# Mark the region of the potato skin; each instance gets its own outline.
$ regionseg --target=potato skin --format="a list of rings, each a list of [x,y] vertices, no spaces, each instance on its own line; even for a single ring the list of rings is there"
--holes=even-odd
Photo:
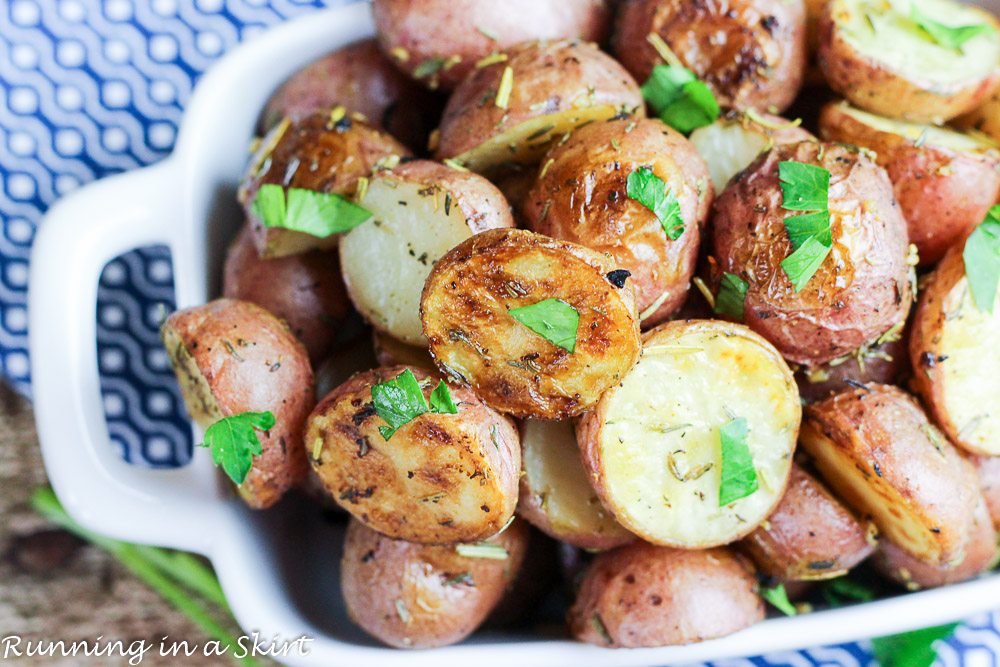
[[[793,465],[785,495],[765,523],[739,543],[741,548],[752,559],[762,573],[781,581],[808,581],[826,579],[842,575],[869,556],[874,550],[874,545],[869,541],[867,528],[815,478],[797,465]]]
[[[277,228],[266,228],[252,208],[259,187],[264,184],[278,184],[286,188],[300,188],[349,197],[354,195],[359,178],[369,176],[378,164],[392,156],[407,157],[411,152],[391,136],[349,116],[336,123],[331,123],[330,111],[319,111],[295,120],[282,121],[267,134],[252,157],[240,185],[237,198],[244,207],[260,256],[267,257],[294,254],[315,248],[330,249],[336,245],[336,236],[320,239],[296,232]]]
[[[244,227],[228,249],[223,274],[223,295],[228,298],[250,301],[259,305],[285,321],[291,330],[305,345],[312,363],[319,364],[334,350],[340,325],[350,312],[351,308],[341,276],[336,254],[316,251],[281,258],[263,259],[258,255],[250,228]]]
[[[580,42],[556,41],[552,42],[529,42],[515,46],[506,52],[507,60],[477,69],[457,87],[446,105],[440,125],[440,140],[437,152],[438,159],[456,158],[531,119],[562,113],[582,113],[590,109],[605,109],[604,119],[626,112],[641,117],[645,115],[645,104],[637,83],[621,65],[594,45]],[[513,72],[513,84],[506,109],[496,105],[495,100],[502,76],[508,66]],[[557,136],[544,136],[527,141],[534,149],[528,157],[514,161],[534,161]],[[476,170],[516,159],[503,145],[499,156],[480,166],[471,165]]]
[[[711,88],[722,107],[741,109],[753,107],[762,110],[776,108],[779,113],[788,107],[796,97],[802,82],[806,61],[805,9],[802,0],[729,0],[725,3],[684,0],[626,0],[620,10],[613,42],[615,55],[639,82],[645,81],[656,64],[663,63],[657,51],[647,40],[648,34],[657,33],[684,64]]]
[[[870,345],[860,348],[852,353],[817,366],[799,368],[795,373],[801,396],[807,401],[821,400],[859,383],[899,384],[910,370],[908,348],[909,328],[905,328],[891,336],[892,329]]]
[[[452,379],[472,386],[488,405],[518,417],[561,419],[578,415],[597,402],[602,392],[614,383],[635,363],[639,353],[639,329],[633,291],[627,284],[619,290],[605,276],[615,268],[604,256],[580,246],[519,229],[485,231],[458,245],[438,262],[425,283],[420,312],[432,357],[440,370]],[[507,315],[508,309],[532,305],[548,298],[560,298],[580,313],[575,352],[571,353],[548,342]]]
[[[1000,457],[993,456],[969,455],[969,459],[974,466],[989,514],[995,530],[1000,531]]]
[[[929,564],[952,567],[964,558],[972,531],[974,510],[981,496],[972,466],[957,451],[929,422],[915,399],[896,387],[873,384],[864,389],[846,391],[807,407],[800,440],[829,486],[859,514],[871,516],[881,533],[913,556]]]
[[[384,367],[400,365],[412,366],[433,369],[434,365],[426,349],[421,347],[409,345],[376,330],[372,330],[372,344],[377,364]]]
[[[601,646],[634,648],[685,644],[725,636],[763,620],[765,615],[763,602],[757,594],[757,583],[749,566],[740,556],[725,548],[688,551],[636,542],[598,555],[584,575],[576,600],[569,613],[569,622],[572,634],[578,640]]]
[[[422,368],[400,366],[376,369],[354,375],[320,401],[308,420],[305,445],[313,468],[338,504],[371,528],[391,537],[415,542],[441,544],[480,540],[499,531],[513,514],[517,502],[520,453],[518,433],[511,421],[488,407],[468,389],[450,387],[459,414],[422,414],[398,429],[388,442],[377,429],[385,424],[372,405],[371,386],[394,378],[409,367],[419,382],[428,381],[424,390],[426,399],[440,379]]]
[[[927,266],[939,261],[948,248],[964,238],[982,221],[989,209],[1000,196],[1000,153],[984,145],[981,151],[960,151],[875,128],[846,112],[842,104],[833,103],[825,106],[820,117],[820,133],[825,140],[852,144],[870,149],[875,152],[874,161],[885,169],[893,185],[895,197],[908,224],[908,239],[917,246],[921,265]]]
[[[477,62],[491,54],[504,51],[522,42],[544,39],[578,38],[586,41],[601,42],[608,31],[610,15],[606,0],[506,0],[501,3],[479,0],[375,0],[372,6],[379,41],[384,51],[399,68],[431,89],[452,90],[475,68]],[[437,62],[443,65],[428,75],[418,76],[420,67]]]
[[[506,549],[509,558],[503,560],[468,557],[459,554],[455,545],[424,545],[393,539],[368,528],[355,518],[348,526],[341,566],[341,589],[350,618],[366,632],[386,644],[399,648],[432,648],[459,642],[473,632],[499,602],[519,571],[529,544],[528,527],[517,521],[487,542]]]
[[[255,509],[264,509],[276,503],[287,490],[295,486],[305,478],[308,466],[302,444],[305,421],[315,402],[313,395],[313,375],[306,350],[281,321],[256,304],[232,299],[218,299],[204,305],[173,312],[161,326],[161,336],[176,369],[179,356],[186,359],[190,370],[196,369],[203,380],[197,384],[177,371],[185,401],[192,417],[205,429],[220,418],[251,411],[271,411],[276,419],[276,425],[267,432],[258,432],[263,454],[254,458],[252,467],[238,490],[246,504]]]
[[[631,272],[628,281],[634,286],[643,327],[652,327],[670,317],[685,301],[695,268],[701,232],[714,192],[706,163],[686,138],[660,121],[623,119],[589,124],[575,131],[566,143],[555,147],[544,160],[540,176],[528,196],[524,212],[530,228],[536,232],[586,246],[596,251],[610,254],[618,266]],[[627,177],[641,167],[651,168],[679,200],[685,228],[678,240],[671,240],[652,211],[627,196]]]
[[[264,134],[286,117],[299,118],[319,110],[329,110],[339,104],[344,106],[351,112],[363,114],[374,127],[383,129],[414,150],[422,150],[426,145],[427,138],[436,123],[442,103],[400,71],[381,52],[375,39],[364,39],[345,46],[315,60],[293,74],[271,96],[265,106],[259,125],[260,134]]]
[[[956,125],[963,128],[977,130],[987,135],[995,141],[1000,143],[1000,89],[991,95],[988,99],[975,109],[955,120]]]
[[[908,277],[906,223],[894,203],[891,185],[884,171],[862,154],[844,146],[811,142],[777,145],[732,179],[714,205],[712,249],[720,270],[738,275],[749,287],[745,303],[745,323],[770,341],[788,360],[802,364],[820,364],[848,353],[873,340],[904,319],[913,298]],[[778,168],[780,161],[792,161],[824,167],[831,173],[829,202],[833,248],[813,278],[797,293],[780,263],[793,252],[783,220],[797,213],[783,210]]]

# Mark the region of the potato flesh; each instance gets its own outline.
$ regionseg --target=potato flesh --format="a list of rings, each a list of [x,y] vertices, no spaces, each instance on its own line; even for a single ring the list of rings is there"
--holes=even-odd
[[[933,125],[914,123],[886,118],[857,109],[845,103],[841,105],[841,110],[856,120],[878,131],[900,135],[914,142],[919,141],[923,145],[930,147],[939,147],[961,152],[979,153],[996,147],[993,144],[978,140],[972,136]]]
[[[748,337],[722,335],[713,331],[695,331],[679,335],[664,343],[650,338],[638,363],[611,394],[600,439],[602,468],[611,504],[621,524],[652,543],[691,547],[725,544],[746,533],[764,519],[782,493],[790,469],[801,413],[797,392],[786,373],[778,371],[779,356]],[[719,508],[721,456],[719,429],[735,417],[747,418],[749,429],[747,441],[758,476],[759,488],[754,494]]]
[[[373,219],[350,231],[341,241],[340,248],[342,269],[352,298],[359,309],[376,327],[409,344],[426,346],[419,314],[420,298],[424,283],[435,262],[449,250],[472,235],[464,213],[445,191],[422,184],[393,181],[390,177],[373,180],[360,205],[373,213]]]
[[[698,129],[691,134],[690,139],[699,153],[706,160],[716,192],[720,192],[734,175],[745,168],[762,152],[768,149],[772,142],[763,132],[744,127],[741,123],[720,119],[711,124]]]
[[[944,93],[953,84],[981,79],[990,75],[1000,58],[1000,37],[995,30],[974,37],[965,42],[959,51],[937,44],[910,19],[911,2],[916,4],[921,12],[931,19],[950,27],[984,24],[986,20],[982,12],[949,0],[846,0],[838,4],[834,17],[846,41],[860,54],[929,89],[942,88]]]
[[[194,358],[187,349],[177,332],[169,326],[165,326],[162,332],[163,343],[176,374],[186,408],[192,419],[203,428],[207,428],[222,417],[217,402],[205,377],[199,368]]]
[[[525,476],[530,491],[541,498],[541,506],[551,525],[553,532],[570,536],[582,534],[627,539],[631,536],[602,505],[588,478],[581,461],[573,426],[570,421],[524,420],[522,437],[522,456]]]
[[[1000,291],[997,292],[992,314],[977,309],[968,287],[967,279],[963,277],[944,298],[943,309],[945,314],[940,335],[939,356],[946,356],[945,360],[936,365],[935,371],[942,374],[944,386],[944,408],[957,432],[956,441],[981,453],[1000,456],[1000,357],[994,347],[1000,336]]]

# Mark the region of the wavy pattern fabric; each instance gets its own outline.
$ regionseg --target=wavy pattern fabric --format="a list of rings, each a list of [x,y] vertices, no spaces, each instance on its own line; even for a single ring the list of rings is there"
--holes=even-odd
[[[182,111],[200,74],[227,50],[260,29],[324,5],[344,4],[349,1],[219,0],[0,0],[0,317],[0,369],[20,392],[30,394],[26,301],[29,255],[35,227],[44,211],[56,198],[96,178],[153,163],[167,155],[173,145]],[[156,330],[174,304],[170,253],[163,246],[136,250],[109,263],[101,277],[96,315],[102,394],[112,440],[124,459],[134,464],[161,467],[181,466],[190,458],[191,444],[187,418]],[[1000,652],[999,612],[967,620],[940,651],[942,665],[996,666]],[[872,662],[867,642],[712,663],[717,667],[858,667]]]

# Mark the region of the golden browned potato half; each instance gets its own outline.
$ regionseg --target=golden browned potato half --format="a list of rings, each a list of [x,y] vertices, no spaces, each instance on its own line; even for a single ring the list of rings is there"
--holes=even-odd
[[[257,509],[267,508],[277,502],[286,491],[301,482],[307,471],[305,452],[302,446],[305,421],[314,404],[312,372],[306,350],[282,322],[257,304],[230,299],[218,299],[202,306],[176,311],[167,318],[161,328],[161,336],[175,372],[190,416],[204,429],[220,419],[247,412],[272,412],[276,425],[266,432],[257,432],[263,452],[254,458],[251,469],[237,490],[248,506]]]
[[[815,139],[808,131],[802,128],[800,120],[790,121],[781,117],[768,114],[760,114],[751,110],[746,112],[730,111],[709,125],[696,129],[690,136],[690,140],[707,164],[716,192],[721,192],[732,177],[752,163],[760,154],[769,150],[776,144],[784,144]]]
[[[444,254],[463,241],[484,230],[515,226],[509,205],[496,187],[480,175],[450,168],[434,162],[418,160],[375,174],[358,203],[372,214],[372,219],[344,234],[339,244],[340,260],[348,293],[359,312],[376,328],[410,345],[426,346],[419,313],[420,296],[425,281],[433,266]]]
[[[970,4],[948,0],[829,0],[820,21],[818,58],[820,65],[831,88],[862,109],[885,116],[918,122],[939,123],[975,108],[992,93],[1000,82],[1000,32],[995,19],[985,11]],[[959,48],[940,42],[914,19],[915,15],[950,28],[983,25],[985,29],[961,44]]]
[[[744,322],[771,342],[791,362],[812,365],[824,363],[871,343],[906,317],[912,298],[907,260],[907,226],[894,201],[891,183],[883,170],[863,154],[844,146],[810,141],[776,146],[733,178],[714,204],[712,250],[720,271],[735,274],[748,285],[744,308]],[[832,248],[818,269],[798,292],[781,264],[793,251],[784,220],[800,213],[784,209],[778,164],[784,160],[821,167],[830,172],[829,200]]]
[[[295,120],[286,118],[268,132],[253,155],[240,185],[238,197],[245,209],[259,254],[263,257],[278,257],[305,252],[314,249],[331,249],[336,247],[339,235],[321,238],[298,231],[266,226],[254,210],[254,202],[258,189],[265,184],[279,184],[285,189],[297,188],[353,198],[360,179],[368,177],[378,167],[391,165],[410,154],[408,149],[389,135],[349,115],[342,108],[315,112]]]
[[[908,553],[888,540],[882,540],[873,560],[878,571],[911,590],[941,586],[970,579],[986,571],[996,564],[998,555],[997,536],[984,501],[980,500],[976,507],[973,519],[972,533],[963,559],[959,564],[949,567],[924,562]]]
[[[443,104],[400,71],[381,52],[375,39],[365,39],[345,46],[315,60],[294,73],[270,97],[261,116],[260,129],[262,135],[287,117],[299,118],[315,111],[327,110],[343,104],[349,112],[362,114],[374,126],[385,130],[415,150],[423,150]]]
[[[582,246],[520,229],[486,231],[458,245],[436,264],[425,285],[420,310],[432,357],[440,370],[453,380],[470,385],[485,402],[498,410],[520,417],[559,419],[575,416],[592,407],[606,389],[617,383],[634,364],[639,354],[639,326],[632,286],[616,286],[607,275],[618,268],[606,257]],[[533,328],[524,323],[532,315]]]
[[[521,424],[522,459],[523,471],[520,482],[519,515],[553,538],[583,548],[592,550],[613,548],[635,540],[635,535],[625,530],[603,506],[581,462],[573,424],[569,421],[545,421],[528,419]]]
[[[415,542],[439,544],[480,540],[500,530],[515,512],[521,459],[518,433],[512,421],[488,407],[467,388],[450,388],[458,414],[423,413],[402,426],[387,441],[378,429],[386,424],[373,405],[372,386],[396,378],[407,366],[376,369],[355,375],[324,398],[309,417],[306,434],[306,449],[314,470],[335,500],[363,523],[388,536]],[[411,368],[427,398],[440,379],[422,369]]]
[[[802,0],[730,0],[726,2],[693,2],[689,0],[630,0],[623,5],[618,18],[614,46],[615,55],[639,81],[645,81],[656,64],[662,63],[660,52],[652,42],[650,35],[666,44],[684,66],[691,70],[710,87],[723,107],[744,109],[748,108],[785,110],[794,100],[802,81],[806,60],[805,9]]]
[[[372,330],[372,343],[378,366],[386,366],[405,365],[433,369],[434,365],[426,348],[409,345],[377,330]]]
[[[638,85],[616,61],[592,44],[572,41],[525,42],[508,50],[503,58],[474,70],[457,88],[447,103],[441,123],[437,157],[453,159],[475,171],[484,171],[507,162],[536,163],[552,143],[583,123],[625,115],[645,116],[645,105]]]
[[[976,455],[972,455],[968,457],[975,468],[984,499],[995,530],[1000,531],[1000,457]]]
[[[967,281],[963,256],[964,242],[950,250],[934,272],[921,294],[910,339],[910,359],[913,366],[913,387],[921,395],[933,418],[952,442],[968,451],[993,456],[1000,454],[1000,356],[997,352],[1000,341],[1000,290],[991,314],[977,308]]]
[[[627,281],[634,287],[642,326],[650,327],[664,321],[680,307],[686,297],[695,268],[701,231],[714,192],[706,164],[688,140],[660,121],[649,119],[595,122],[573,132],[568,141],[554,148],[544,159],[538,179],[528,197],[524,212],[530,227],[536,232],[577,243],[612,256],[617,265],[631,273]],[[684,231],[673,241],[654,212],[627,196],[628,176],[642,169],[652,170],[679,204]]]
[[[802,413],[792,373],[772,345],[744,326],[716,320],[671,321],[645,334],[641,359],[623,379],[605,393],[594,410],[584,415],[577,426],[577,437],[590,478],[604,504],[624,527],[650,543],[685,548],[701,548],[727,544],[748,534],[765,519],[783,497]],[[733,462],[723,460],[720,430],[741,419],[747,420],[744,441],[756,487],[747,495],[720,506],[723,468]]]
[[[973,468],[929,421],[916,401],[897,387],[872,384],[865,388],[853,389],[807,407],[800,440],[830,488],[859,514],[872,518],[882,534],[912,556],[929,564],[951,567],[961,563],[967,552],[976,504],[981,497]]]
[[[339,263],[335,254],[314,251],[281,258],[263,259],[258,255],[252,233],[248,227],[244,227],[228,249],[223,274],[223,295],[228,298],[250,301],[259,305],[286,322],[293,333],[303,342],[313,363],[318,364],[334,350],[340,325],[350,312],[351,308],[340,273]]]
[[[764,605],[757,593],[757,582],[749,565],[739,556],[724,548],[691,551],[668,548],[639,542],[598,555],[584,576],[576,600],[569,614],[570,631],[578,640],[606,647],[652,647],[693,643],[731,634],[763,620],[765,615]]]
[[[476,544],[424,545],[390,538],[371,529],[355,519],[349,523],[341,565],[341,590],[350,618],[366,632],[383,643],[399,648],[433,648],[458,642],[472,633],[499,602],[519,571],[529,542],[528,526],[516,521],[500,534]]]
[[[820,133],[825,140],[847,143],[872,149],[876,162],[886,170],[892,182],[896,199],[907,222],[909,240],[916,245],[922,266],[936,263],[952,245],[965,238],[982,219],[1000,195],[1000,147],[986,138],[938,127],[888,119],[862,111],[842,102],[827,105],[820,116]]]
[[[867,525],[863,524],[815,478],[798,466],[793,465],[787,489],[779,504],[765,522],[740,543],[742,550],[748,554],[762,573],[780,581],[809,581],[840,577],[874,552],[874,536]]]
[[[989,98],[989,99],[972,111],[956,119],[956,124],[963,128],[978,131],[986,135],[996,142],[1000,142],[1000,89]]]
[[[485,58],[523,42],[569,38],[601,42],[608,31],[610,16],[607,0],[429,0],[375,0],[372,7],[379,39],[384,51],[402,71],[432,89],[453,90]]]

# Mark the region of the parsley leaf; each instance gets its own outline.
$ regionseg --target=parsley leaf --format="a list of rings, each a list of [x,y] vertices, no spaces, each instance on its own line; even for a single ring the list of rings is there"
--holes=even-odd
[[[972,233],[967,239],[963,252],[966,277],[977,309],[992,314],[998,285],[1000,281],[1000,204],[991,208],[986,218]]]
[[[259,456],[262,452],[262,445],[255,429],[266,431],[274,426],[276,422],[273,412],[244,412],[220,419],[207,428],[205,432],[204,442],[199,445],[210,449],[213,461],[216,465],[220,465],[229,478],[237,485],[242,484],[250,470],[254,456]]]
[[[253,202],[252,209],[266,227],[287,229],[308,234],[320,238],[324,238],[336,233],[346,232],[371,218],[371,213],[365,209],[338,195],[331,193],[323,193],[301,188],[288,188],[287,196],[282,186],[275,184],[265,184],[260,187]]]
[[[828,209],[828,194],[830,179],[830,172],[824,168],[813,165],[791,161],[784,161],[779,163],[779,176],[783,197],[782,205],[786,210],[807,211],[824,211]]]
[[[563,300],[551,298],[534,304],[509,310],[509,314],[516,320],[544,338],[551,343],[569,352],[574,353],[577,340],[577,331],[579,323],[579,312]]]
[[[842,576],[822,582],[821,592],[828,605],[834,607],[841,606],[847,601],[869,602],[875,599],[876,593],[872,588],[847,576]]]
[[[825,245],[814,236],[808,238],[798,249],[781,262],[781,266],[792,282],[797,293],[805,286],[822,264],[825,259],[830,252],[831,247]]]
[[[735,274],[726,272],[723,276],[715,304],[714,313],[726,315],[740,321],[744,320],[746,294],[748,290],[748,284]]]
[[[771,588],[762,588],[760,591],[761,596],[769,603],[787,616],[793,616],[797,614],[797,610],[788,598],[786,590],[783,584],[779,584]]]
[[[641,89],[644,98],[664,122],[680,132],[687,134],[696,129],[710,124],[720,116],[720,107],[711,90],[705,83],[697,79],[693,72],[685,67],[666,65],[656,65]]]
[[[965,42],[981,34],[990,32],[990,27],[985,24],[981,24],[958,26],[949,26],[933,19],[921,11],[915,2],[911,2],[911,20],[937,44],[946,48],[960,51]]]
[[[826,210],[787,217],[784,221],[785,227],[794,250],[798,250],[809,238],[814,238],[825,246],[832,247],[832,234],[830,226],[830,213]]]
[[[922,629],[887,637],[872,639],[873,650],[877,661],[881,667],[930,667],[935,661],[938,653],[934,647],[935,642],[946,639],[953,633],[958,623],[949,624]]]
[[[441,380],[432,393],[429,407],[421,386],[410,369],[406,369],[394,379],[372,386],[372,402],[376,412],[389,426],[379,426],[379,432],[387,442],[397,430],[417,417],[428,412],[440,414],[458,414],[457,407],[446,384]]]
[[[660,222],[668,238],[675,241],[682,235],[685,229],[679,202],[672,191],[668,191],[666,183],[647,167],[641,167],[629,174],[626,184],[627,196],[645,207],[654,213]]]
[[[721,465],[719,499],[719,506],[722,507],[752,494],[759,488],[757,475],[746,439],[748,430],[746,418],[737,418],[720,427]]]
[[[779,162],[779,177],[783,198],[782,205],[786,210],[815,212],[786,217],[784,223],[794,251],[780,265],[793,284],[796,292],[801,291],[822,264],[832,247],[832,234],[830,226],[829,199],[830,171],[814,165],[789,161]]]
[[[442,379],[430,395],[430,404],[432,412],[444,414],[457,414],[458,410],[448,387]]]

